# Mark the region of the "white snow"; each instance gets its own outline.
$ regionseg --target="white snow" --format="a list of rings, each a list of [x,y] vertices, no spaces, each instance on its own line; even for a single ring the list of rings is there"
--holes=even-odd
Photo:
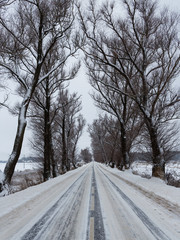
[[[41,195],[49,189],[55,186],[70,176],[75,174],[74,173],[75,171],[77,172],[82,171],[82,168],[86,167],[84,166],[76,170],[72,171],[69,172],[56,178],[51,179],[48,181],[38,185],[30,187],[22,191],[3,197],[0,198],[0,217],[23,205]]]
[[[0,182],[4,179],[4,175],[2,171],[0,169]]]
[[[152,174],[152,164],[141,161],[136,161],[134,162],[133,162],[131,166],[132,172],[134,174],[139,175],[143,177],[151,178]]]
[[[143,176],[141,177],[151,178],[152,176],[152,164],[144,161],[136,161],[131,164],[132,173],[138,175]],[[171,177],[176,181],[180,181],[180,161],[171,161],[165,164],[165,173],[166,175],[170,174]]]
[[[140,176],[132,174],[132,173],[131,169],[122,172],[117,169],[112,169],[111,167],[103,166],[106,168],[111,171],[111,172],[116,174],[120,177],[126,181],[127,181],[146,191],[147,192],[154,194],[161,197],[165,199],[173,204],[177,205],[180,209],[180,189],[172,186],[166,185],[166,183],[162,180],[158,178],[152,177],[151,179],[143,178]],[[150,168],[151,167],[147,167],[148,171]],[[143,170],[140,171],[143,172]]]
[[[15,169],[15,171],[23,171],[28,169],[31,170],[39,167],[39,164],[37,163],[17,163]],[[0,169],[3,173],[6,163],[0,163]]]
[[[28,188],[22,191],[0,198],[0,239],[3,240],[11,239],[17,232],[21,236],[33,226],[44,214],[64,193],[69,187],[72,183],[76,181],[78,177],[82,174],[89,165],[85,165],[75,170],[69,172],[56,178],[50,180],[44,183],[34,186]],[[83,216],[81,211],[81,214],[81,218],[88,218]],[[85,203],[83,203],[87,209],[88,208]],[[84,214],[88,214],[86,210]],[[19,235],[16,239],[20,239]]]
[[[144,217],[140,220],[129,207],[129,203],[121,198],[116,188],[113,187],[110,181],[120,189],[135,205],[138,208],[145,214],[147,219],[166,236],[164,239],[179,240],[180,236],[179,226],[180,222],[180,193],[179,189],[165,184],[165,182],[159,179],[155,178],[148,179],[132,174],[131,170],[125,171],[124,172],[102,165],[97,165],[96,176],[99,195],[107,240],[118,240],[120,235],[122,240],[129,239],[135,239],[142,240],[146,239],[150,240],[155,239],[162,239],[151,236],[144,226],[143,222],[147,222]]]
[[[171,174],[171,175],[176,181],[180,181],[180,160],[179,162],[175,161],[171,161],[165,165],[165,173],[167,174]]]
[[[87,222],[88,209],[90,196],[91,180],[91,163],[41,184],[29,188],[20,192],[3,197],[0,198],[0,236],[1,240],[13,239],[8,236],[18,236],[16,240],[20,238],[26,231],[30,229],[57,200],[80,175],[89,167],[90,171],[85,186],[83,201],[76,222],[78,228],[82,237],[81,239],[84,239]],[[132,174],[131,170],[127,170],[123,172],[117,169],[113,169],[102,164],[95,164],[95,168],[100,166],[104,173],[126,194],[130,197],[132,201],[148,215],[152,221],[173,239],[179,239],[171,234],[175,233],[179,237],[177,229],[178,229],[179,217],[171,212],[171,207],[175,209],[180,209],[180,189],[172,186],[166,185],[164,181],[153,177],[150,179],[143,178],[137,175]],[[118,211],[118,193],[110,187],[108,182],[99,171],[95,170],[96,174],[99,195],[100,201],[102,201],[103,220],[106,228],[106,234],[110,236],[111,230],[114,229],[117,234],[120,227],[123,232],[123,222],[121,226],[114,223],[114,218],[120,218]],[[131,211],[129,210],[123,212],[123,204],[122,207],[121,212],[129,217],[125,220],[136,218],[135,216],[131,216]],[[141,228],[142,222],[137,221],[135,227]],[[155,200],[155,204],[152,204],[152,199],[147,198],[148,193]],[[168,207],[167,208],[161,205],[161,200],[164,200]],[[143,225],[143,234],[148,236],[147,230],[145,230]],[[172,232],[168,226],[170,224],[174,226]],[[111,206],[113,205],[114,212],[111,212]],[[126,234],[132,234],[128,231],[126,228]],[[113,239],[117,240],[117,238],[108,238]],[[81,227],[82,221],[83,218],[83,224]],[[112,192],[112,198],[110,195]],[[113,201],[113,195],[115,199]]]

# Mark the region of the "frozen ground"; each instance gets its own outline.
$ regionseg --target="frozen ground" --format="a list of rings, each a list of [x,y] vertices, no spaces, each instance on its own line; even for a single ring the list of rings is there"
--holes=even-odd
[[[5,197],[0,198],[0,240],[36,240],[55,240],[59,239],[68,240],[85,240],[89,239],[102,240],[119,240],[119,235],[121,240],[152,240],[156,239],[163,240],[180,240],[180,189],[165,184],[162,180],[154,178],[146,179],[131,173],[131,171],[119,172],[121,171],[96,163],[87,165],[44,183]]]

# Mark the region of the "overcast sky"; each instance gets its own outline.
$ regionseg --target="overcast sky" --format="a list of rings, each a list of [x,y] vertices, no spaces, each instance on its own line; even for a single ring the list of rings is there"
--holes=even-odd
[[[97,118],[100,111],[94,107],[93,102],[89,94],[92,90],[88,82],[88,78],[87,78],[84,67],[82,67],[78,75],[75,79],[71,81],[70,88],[70,92],[74,91],[79,93],[82,97],[83,106],[82,113],[86,119],[87,123],[92,123],[93,119]],[[8,111],[4,109],[0,111],[0,160],[7,160],[12,150],[14,140],[16,131],[17,123],[17,117],[10,115]],[[26,156],[31,156],[31,147],[30,149],[28,138],[30,138],[30,130],[26,129],[25,137],[23,145],[21,157]],[[180,12],[180,0],[160,0],[160,5],[167,5],[171,10],[175,10]],[[90,147],[90,139],[86,129],[85,130],[79,144],[79,148],[83,148]],[[176,81],[176,85],[180,87],[180,79]],[[15,95],[10,103],[15,101],[16,97]]]

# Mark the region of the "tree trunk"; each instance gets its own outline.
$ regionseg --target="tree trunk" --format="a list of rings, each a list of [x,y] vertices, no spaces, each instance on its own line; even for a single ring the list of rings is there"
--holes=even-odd
[[[51,176],[51,166],[50,162],[51,156],[50,148],[50,144],[49,127],[50,127],[49,124],[49,116],[48,111],[49,110],[45,109],[45,113],[43,114],[45,114],[44,123],[45,124],[44,127],[44,181],[47,181]]]
[[[45,91],[46,95],[45,99],[46,103],[44,111],[44,181],[47,181],[51,176],[51,142],[50,125],[50,104],[49,87],[49,81],[47,77],[46,82],[46,87]]]
[[[157,177],[163,179],[164,179],[165,175],[165,162],[163,157],[161,151],[158,140],[157,130],[153,125],[151,120],[146,120],[146,124],[149,132],[151,144],[152,152],[153,167],[152,172],[152,176]]]
[[[100,144],[102,151],[102,157],[105,164],[108,164],[107,156],[105,150],[103,142],[101,138],[101,136],[97,137],[99,138]]]
[[[121,152],[122,156],[120,157],[122,157],[119,163],[118,164],[118,168],[122,171],[125,166],[126,170],[128,168],[129,160],[127,150],[127,143],[126,134],[126,130],[124,126],[125,125],[121,123]]]
[[[32,88],[27,89],[26,92],[25,96],[21,105],[18,118],[18,125],[16,135],[12,152],[5,167],[4,171],[4,175],[3,186],[9,186],[11,182],[12,177],[21,152],[22,145],[24,137],[25,130],[27,123],[26,119],[26,115],[30,101],[34,92],[40,73],[41,68],[41,64],[40,63],[37,67],[34,77],[33,83],[31,87]],[[3,191],[3,187],[1,187],[1,191]]]
[[[29,103],[29,97],[26,95],[25,99],[23,100],[22,105],[19,112],[18,121],[18,125],[16,135],[12,152],[5,167],[4,172],[4,178],[3,185],[10,185],[13,174],[20,155],[23,141],[24,135],[25,130],[27,122],[26,121],[26,114]]]
[[[65,125],[65,119],[63,116],[62,127],[62,164],[61,162],[62,166],[61,164],[62,173],[65,173],[66,171],[66,163],[67,153],[66,140]]]
[[[55,160],[54,155],[54,151],[52,141],[52,135],[50,131],[50,144],[51,148],[50,146],[51,152],[51,156],[52,170],[52,174],[53,178],[57,177],[59,175],[57,163]],[[51,129],[50,130],[51,132]]]

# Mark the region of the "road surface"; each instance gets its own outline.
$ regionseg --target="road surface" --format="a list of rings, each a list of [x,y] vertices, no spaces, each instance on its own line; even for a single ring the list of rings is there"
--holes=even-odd
[[[101,164],[91,163],[68,174],[61,179],[43,192],[10,212],[0,219],[0,239],[3,240],[92,240],[153,240],[180,240],[180,217],[173,207],[165,205],[161,206],[161,202],[152,197],[148,194],[143,193],[133,186],[131,186],[124,181],[117,175]]]

